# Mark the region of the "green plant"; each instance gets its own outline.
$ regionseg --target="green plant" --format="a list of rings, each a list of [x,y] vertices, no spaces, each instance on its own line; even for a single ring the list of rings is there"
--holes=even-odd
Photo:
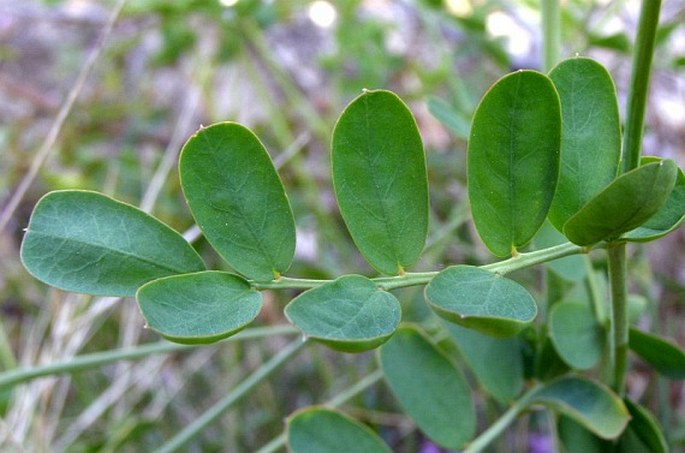
[[[357,352],[378,348],[382,373],[370,375],[369,386],[383,376],[407,413],[427,436],[442,446],[477,451],[485,447],[518,415],[542,406],[557,416],[560,441],[569,446],[581,436],[613,440],[627,452],[641,443],[653,452],[665,449],[665,441],[650,413],[623,395],[628,341],[636,352],[666,376],[683,378],[684,352],[657,336],[633,330],[628,338],[625,243],[654,240],[677,228],[685,217],[685,177],[672,161],[650,158],[634,159],[634,151],[625,151],[623,168],[616,94],[608,73],[591,59],[575,58],[560,63],[548,75],[525,70],[505,76],[486,94],[474,116],[469,144],[469,194],[474,222],[483,241],[496,256],[512,258],[481,267],[459,264],[437,272],[407,272],[420,257],[428,229],[428,187],[421,139],[411,113],[398,97],[387,91],[365,91],[342,114],[333,133],[332,158],[333,182],[340,211],[355,243],[368,262],[385,277],[339,276],[335,281],[286,277],[293,256],[295,241],[294,220],[285,190],[265,149],[254,134],[236,123],[219,123],[199,130],[185,145],[180,162],[181,184],[192,213],[208,241],[238,274],[207,270],[192,247],[167,226],[133,207],[91,191],[60,191],[47,194],[36,206],[22,246],[22,258],[28,270],[46,283],[70,291],[119,296],[135,296],[148,326],[170,340],[182,343],[209,343],[228,337],[250,324],[262,309],[262,290],[304,290],[284,310],[309,342],[319,342],[341,351]],[[560,288],[561,297],[547,301],[545,317],[535,324],[539,309],[529,290],[504,274],[572,255],[589,253],[592,249],[607,249],[613,301],[608,315],[600,299],[579,297]],[[329,410],[311,409],[297,413],[287,422],[291,449],[299,452],[318,444],[331,451],[350,451],[336,439],[340,432],[369,451],[388,451],[374,435],[351,419]],[[509,406],[500,419],[475,439],[475,414],[468,382],[445,351],[443,340],[449,334],[481,385],[496,401]],[[187,440],[303,346],[295,342],[164,448],[171,450]],[[400,326],[401,304],[390,291],[408,286],[425,286],[425,299],[444,324],[432,316],[420,326]],[[526,251],[530,241],[544,242],[538,231],[554,236],[554,230],[544,224],[545,218],[570,241]],[[479,352],[487,348],[511,361],[483,361]],[[635,143],[635,126],[626,127],[625,143]],[[526,367],[523,350],[528,350],[534,366]],[[523,390],[525,378],[533,378],[534,384]]]

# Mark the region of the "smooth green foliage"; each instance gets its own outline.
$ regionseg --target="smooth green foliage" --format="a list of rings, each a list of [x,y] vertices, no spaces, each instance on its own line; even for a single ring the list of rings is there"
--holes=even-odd
[[[368,262],[377,270],[386,274],[398,274],[417,260],[424,246],[428,222],[428,187],[424,151],[416,123],[409,109],[395,94],[388,91],[365,91],[348,105],[339,118],[333,133],[331,158],[334,189],[341,214],[355,243]]]
[[[371,429],[338,411],[316,407],[312,407],[297,412],[287,419],[287,434],[289,451],[293,453],[349,453],[354,451],[369,453],[390,453],[391,451],[385,443]]]
[[[36,204],[21,246],[21,258],[26,269],[39,280],[63,290],[97,295],[116,296],[133,296],[140,285],[157,278],[171,275],[204,270],[204,263],[191,246],[176,232],[161,222],[136,208],[99,193],[87,191],[55,191],[46,195]]]
[[[401,315],[401,306],[393,295],[380,289],[368,278],[356,275],[347,275],[319,287],[308,290],[290,302],[285,309],[285,314],[292,323],[302,330],[305,336],[325,344],[334,349],[346,352],[360,352],[375,348],[387,340],[397,328]]]
[[[288,269],[293,258],[295,246],[295,227],[292,212],[281,181],[264,146],[250,130],[236,123],[225,122],[215,124],[201,129],[187,141],[182,151],[179,166],[182,188],[194,218],[209,242],[232,267],[243,275],[258,281],[270,281]]]
[[[573,242],[579,245],[590,245],[603,240],[617,240],[620,235],[641,225],[658,211],[670,195],[674,186],[678,171],[676,164],[670,160],[664,160],[639,167],[620,176],[587,203],[565,223],[563,229],[566,236]]]
[[[613,439],[620,435],[628,422],[629,418],[628,411],[620,398],[619,398],[606,387],[594,381],[576,377],[563,377],[543,385],[532,396],[528,404],[541,404],[559,413],[571,418],[598,436],[605,439]]]
[[[498,337],[513,336],[532,322],[537,313],[537,307],[534,300],[524,287],[511,280],[489,271],[466,265],[456,265],[448,268],[439,273],[425,288],[425,298],[430,307],[440,316],[448,321]]]
[[[615,87],[610,75],[603,66],[591,59],[575,57],[562,62],[553,69],[549,75],[559,93],[563,120],[559,180],[553,202],[549,212],[549,221],[561,232],[564,223],[588,201],[615,178],[618,168],[621,151],[620,121]]]
[[[641,452],[658,453],[667,453],[669,450],[661,428],[653,415],[645,408],[627,398],[623,400],[630,414],[631,418],[630,422],[618,441],[618,447],[617,451],[623,453]]]
[[[623,236],[627,241],[643,242],[657,239],[673,231],[685,222],[685,175],[682,170],[678,168],[677,176],[675,186],[666,201],[656,213],[644,223],[634,230],[627,233]],[[652,157],[643,157],[642,164],[661,161],[660,158]]]
[[[597,323],[593,312],[587,304],[573,301],[568,301],[555,304],[549,314],[549,334],[560,357],[570,366],[575,369],[584,370],[592,368],[598,361],[602,353],[603,337],[603,332]]]
[[[523,386],[523,372],[524,366],[520,340],[516,338],[497,338],[451,323],[445,323],[446,327],[457,346],[464,360],[473,373],[480,384],[486,391],[501,403],[509,403],[520,393]]]
[[[171,341],[188,344],[211,343],[233,335],[251,323],[260,312],[262,305],[262,297],[260,293],[252,289],[247,281],[237,275],[214,271],[207,271],[196,273],[173,276],[159,279],[146,284],[139,289],[136,295],[139,307],[146,321],[147,326]]]
[[[386,381],[406,413],[413,419],[424,434],[441,446],[448,449],[458,449],[470,440],[475,430],[476,421],[469,388],[463,375],[447,357],[417,328],[406,326],[399,329],[393,337],[379,349],[379,357]]]
[[[474,115],[468,149],[468,188],[473,218],[477,229],[485,245],[498,257],[508,256],[530,241],[545,220],[555,192],[559,170],[559,155],[561,143],[561,117],[559,97],[551,81],[546,75],[532,71],[518,71],[502,78],[485,94]]]
[[[629,343],[630,349],[653,367],[657,372],[670,379],[679,380],[685,379],[685,351],[677,345],[658,336],[641,331],[636,328],[631,328],[629,334]]]

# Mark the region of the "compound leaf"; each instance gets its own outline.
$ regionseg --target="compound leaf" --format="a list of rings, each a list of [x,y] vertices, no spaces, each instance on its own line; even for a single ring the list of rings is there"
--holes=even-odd
[[[672,160],[665,160],[641,166],[620,176],[588,202],[564,224],[563,232],[572,242],[583,246],[593,244],[600,241],[617,239],[620,235],[641,225],[658,211],[668,198],[672,191],[677,177],[678,167]]]
[[[250,130],[239,124],[224,122],[202,128],[186,142],[180,156],[179,169],[183,191],[195,220],[209,242],[227,263],[243,275],[258,281],[269,281],[277,277],[288,269],[293,258],[295,246],[295,226],[292,211],[281,181],[265,148],[259,140]]]
[[[474,434],[476,422],[475,414],[469,388],[463,375],[448,358],[417,329],[413,327],[402,327],[395,334],[379,351],[379,358],[387,383],[405,411],[416,423],[423,433],[442,447],[452,450],[460,449]]]
[[[299,411],[287,418],[287,435],[289,451],[293,453],[347,453],[355,451],[373,453],[391,453],[389,447],[371,429],[342,413],[334,410],[317,407],[311,407]]]
[[[213,343],[236,333],[252,322],[260,312],[262,305],[262,298],[260,293],[252,289],[248,282],[237,275],[215,271],[202,272],[166,277],[147,283],[138,290],[136,297],[139,307],[148,326],[169,340],[180,343],[191,344]]]
[[[508,75],[497,81],[484,96],[474,115],[468,149],[468,190],[475,225],[485,245],[498,257],[508,256],[530,241],[545,220],[554,195],[559,171],[559,156],[561,141],[561,117],[559,97],[551,81],[546,75],[533,71],[520,71]]]
[[[409,109],[395,94],[388,91],[366,91],[349,104],[339,118],[333,134],[331,159],[334,189],[341,214],[355,243],[368,262],[377,270],[386,274],[398,274],[417,260],[425,243],[428,221],[428,187],[424,151],[416,123]]]
[[[560,232],[565,222],[589,200],[611,182],[616,177],[621,150],[620,124],[615,86],[609,73],[602,65],[590,59],[577,57],[566,60],[557,65],[549,74],[560,96],[563,122],[559,179],[556,192],[549,213],[549,220]]]
[[[290,302],[285,309],[285,314],[292,323],[302,330],[305,336],[322,343],[334,349],[345,352],[360,352],[375,348],[386,341],[395,331],[399,323],[401,315],[400,304],[393,295],[380,289],[368,278],[356,275],[347,275],[319,287],[308,290]]]
[[[545,384],[532,394],[528,405],[540,404],[574,420],[598,436],[605,439],[614,439],[619,436],[626,426],[630,418],[628,412],[622,400],[602,384],[579,377],[563,377]]]
[[[205,266],[198,254],[179,234],[153,217],[128,204],[113,199],[97,192],[68,190],[48,193],[36,204],[21,246],[21,258],[26,269],[39,280],[64,290],[96,295],[117,296],[132,296],[142,284],[161,277],[204,270]]]
[[[451,322],[497,337],[506,337],[515,335],[532,322],[537,313],[537,307],[533,298],[520,284],[489,271],[466,265],[457,265],[445,269],[432,279],[425,289],[425,298],[430,307],[441,317]]]

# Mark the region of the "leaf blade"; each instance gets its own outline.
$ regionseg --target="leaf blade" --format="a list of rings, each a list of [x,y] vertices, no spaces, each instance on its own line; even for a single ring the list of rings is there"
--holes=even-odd
[[[356,275],[347,275],[303,293],[289,303],[284,310],[286,317],[308,337],[339,351],[348,352],[360,352],[375,348],[386,341],[394,332],[399,324],[401,313],[399,302],[392,294],[381,290],[368,278]]]
[[[592,368],[600,358],[603,346],[603,338],[601,329],[595,318],[594,314],[587,304],[573,301],[564,301],[555,304],[550,312],[549,319],[549,334],[554,345],[561,358],[574,369],[585,370]]]
[[[520,340],[516,337],[510,338],[496,338],[456,324],[446,322],[445,325],[465,361],[482,387],[491,395],[501,403],[505,404],[511,401],[520,393],[523,386],[524,366]]]
[[[626,407],[621,399],[610,391],[608,387],[588,379],[576,377],[563,377],[545,384],[532,394],[528,404],[541,404],[569,417],[603,439],[613,439],[619,436],[626,426],[630,418]]]
[[[382,90],[364,91],[349,104],[338,119],[333,133],[331,157],[334,190],[341,214],[355,243],[367,261],[377,270],[386,274],[398,274],[417,260],[425,244],[428,222],[428,185],[423,147],[415,120],[406,105],[392,92]]]
[[[629,335],[629,348],[653,367],[657,372],[670,379],[677,380],[681,380],[685,379],[685,351],[677,345],[670,342],[658,336],[644,332],[636,328],[630,328]]]
[[[260,312],[262,305],[262,298],[260,293],[252,289],[248,282],[236,275],[217,271],[205,271],[196,273],[171,276],[152,281],[142,286],[136,293],[136,299],[141,312],[146,321],[146,325],[171,341],[186,344],[206,344],[215,342],[233,335],[251,323]]]
[[[289,450],[293,453],[347,453],[353,451],[362,451],[372,453],[390,453],[391,451],[385,443],[371,429],[338,411],[324,408],[310,407],[299,411],[287,418],[287,436]]]
[[[21,246],[21,259],[27,270],[41,281],[64,290],[104,296],[133,296],[140,285],[152,280],[171,275],[204,270],[205,266],[198,254],[180,235],[162,222],[132,206],[96,192],[75,190],[49,192],[36,205]]]
[[[532,322],[537,314],[537,306],[531,295],[518,283],[477,267],[465,265],[458,265],[447,268],[434,277],[426,287],[424,293],[426,302],[442,318],[468,328],[472,328],[486,334],[498,337],[507,337],[515,335]]]
[[[387,383],[405,411],[426,435],[444,448],[458,449],[471,439],[475,431],[476,420],[469,388],[463,375],[447,357],[422,333],[417,328],[405,326],[400,328],[394,336],[380,348],[378,355]]]
[[[654,240],[664,236],[675,230],[680,226],[685,223],[685,174],[682,169],[678,168],[675,186],[665,202],[657,212],[644,223],[635,229],[623,235],[626,240],[636,242],[644,242]],[[641,159],[642,164],[661,161],[660,158],[646,156]]]
[[[292,211],[282,183],[264,146],[250,130],[237,123],[223,122],[202,128],[186,142],[181,153],[179,167],[182,188],[194,218],[207,239],[223,259],[241,274],[259,281],[269,281],[287,271],[294,256],[295,242],[295,226]]]
[[[572,242],[583,246],[590,245],[603,240],[613,240],[642,224],[658,211],[670,195],[676,181],[678,167],[670,159],[641,166],[622,175],[591,199],[565,223],[563,229],[564,233]]]
[[[482,240],[492,253],[499,257],[508,256],[530,241],[545,220],[554,195],[559,169],[559,153],[561,141],[561,113],[558,95],[550,79],[543,74],[533,71],[518,71],[502,78],[492,86],[483,98],[474,115],[468,147],[468,191],[475,225]]]
[[[591,59],[576,57],[561,62],[549,74],[560,95],[563,128],[561,150],[560,174],[556,192],[549,213],[550,222],[561,232],[564,223],[590,199],[605,187],[615,178],[618,168],[621,151],[620,121],[615,87],[608,71],[600,64]]]

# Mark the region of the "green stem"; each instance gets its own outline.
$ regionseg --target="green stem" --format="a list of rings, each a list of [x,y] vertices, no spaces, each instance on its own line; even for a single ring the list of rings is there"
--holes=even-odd
[[[611,301],[613,317],[614,369],[612,388],[618,395],[623,396],[625,391],[625,380],[627,367],[628,337],[627,296],[627,286],[626,245],[623,243],[609,246],[607,249],[608,255],[609,275],[611,290]]]
[[[481,266],[480,268],[500,274],[504,274],[549,261],[571,255],[589,253],[590,247],[582,247],[568,242],[559,245],[527,253],[521,253],[506,260]],[[425,285],[437,275],[440,271],[429,271],[427,272],[410,272],[396,276],[377,277],[370,279],[385,290],[421,285]],[[307,279],[283,277],[270,282],[261,282],[250,281],[252,287],[258,290],[271,289],[311,289],[333,281],[322,279]]]
[[[222,415],[280,367],[286,363],[308,343],[298,339],[287,346],[262,365],[254,372],[249,376],[242,380],[239,385],[230,392],[223,398],[160,448],[157,451],[157,453],[169,453],[178,450],[190,441],[214,422]]]
[[[546,72],[550,71],[559,60],[561,36],[561,31],[559,4],[559,0],[542,0],[541,6],[542,24],[542,31],[543,63]]]
[[[51,375],[72,373],[105,365],[124,360],[135,360],[152,355],[189,350],[195,347],[165,341],[162,341],[141,346],[81,355],[64,362],[53,363],[34,367],[13,369],[0,374],[0,389],[2,389],[37,378]],[[278,335],[293,334],[299,333],[298,329],[289,325],[262,327],[246,329],[238,334],[225,340],[227,342],[232,342]]]
[[[623,146],[624,171],[628,171],[639,166],[641,151],[644,120],[652,62],[658,25],[661,0],[643,0],[641,9],[637,36],[633,53],[632,72],[627,104],[627,108]]]
[[[471,442],[462,453],[476,453],[482,451],[493,441],[504,432],[505,429],[524,411],[528,408],[528,403],[530,399],[538,390],[540,386],[534,386],[529,390],[520,398],[512,404],[508,410],[493,424],[489,426],[487,430],[482,433]]]

